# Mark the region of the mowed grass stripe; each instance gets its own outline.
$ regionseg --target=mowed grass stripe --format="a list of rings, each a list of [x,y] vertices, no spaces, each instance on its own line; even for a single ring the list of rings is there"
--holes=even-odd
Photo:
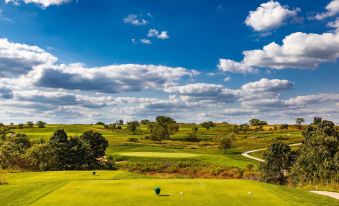
[[[281,206],[300,205],[338,205],[337,201],[322,197],[299,190],[278,186],[243,180],[217,180],[195,179],[164,179],[148,180],[140,179],[138,180],[103,180],[73,181],[61,187],[40,199],[32,204],[34,206],[53,205],[64,206],[82,205],[85,206],[99,205],[132,206],[165,206],[174,205],[207,206],[222,206],[226,205],[230,206],[249,205],[273,206],[277,205]],[[166,196],[156,196],[153,191],[154,186],[160,186],[162,190],[161,194]]]

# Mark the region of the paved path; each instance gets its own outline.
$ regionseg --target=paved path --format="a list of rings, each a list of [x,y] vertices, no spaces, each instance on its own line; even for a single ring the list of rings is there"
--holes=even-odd
[[[335,192],[321,191],[311,191],[309,192],[315,193],[321,195],[323,195],[334,198],[338,200],[339,200],[339,193]]]
[[[258,160],[256,161],[264,162],[264,160],[250,155],[248,154],[261,151],[268,149],[266,148],[262,148],[260,149],[252,150],[243,152],[241,155],[251,159]],[[288,145],[291,146],[291,147],[300,145],[303,143],[294,143],[296,144],[292,144]]]
[[[266,148],[261,148],[263,149],[259,149],[247,151],[243,152],[241,155],[246,157],[252,159],[262,162],[264,162],[264,160],[250,155],[249,154],[256,152],[262,151],[268,149]],[[339,193],[335,192],[321,191],[309,191],[316,194],[317,194],[326,196],[337,199],[338,201],[339,199]],[[292,146],[290,147],[301,145],[301,143],[297,143],[295,144],[291,144],[288,146]]]

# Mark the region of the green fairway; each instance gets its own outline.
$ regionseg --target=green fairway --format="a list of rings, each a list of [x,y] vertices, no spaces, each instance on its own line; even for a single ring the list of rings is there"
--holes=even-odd
[[[119,155],[124,156],[141,157],[147,157],[164,158],[190,158],[202,156],[200,154],[184,153],[174,153],[156,152],[124,152],[122,153],[118,153]]]
[[[121,206],[184,205],[196,206],[249,205],[268,205],[272,206],[279,205],[339,205],[339,202],[333,199],[310,193],[306,191],[288,188],[289,187],[279,186],[244,180],[188,179],[146,179],[146,176],[137,175],[120,171],[97,171],[97,175],[93,176],[91,171],[76,171],[72,172],[44,172],[7,174],[9,185],[0,185],[0,206],[7,206],[11,205],[19,206],[23,205],[42,206],[70,206],[79,205],[86,206],[97,205],[106,206],[110,205]],[[162,196],[155,196],[153,189],[156,186],[160,186]]]

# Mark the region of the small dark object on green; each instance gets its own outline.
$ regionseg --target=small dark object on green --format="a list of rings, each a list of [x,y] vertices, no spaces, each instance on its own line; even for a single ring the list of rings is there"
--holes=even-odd
[[[159,196],[161,189],[161,188],[157,186],[157,187],[154,188],[154,190],[157,196],[158,194]]]
[[[93,171],[93,175],[96,175],[96,171]]]

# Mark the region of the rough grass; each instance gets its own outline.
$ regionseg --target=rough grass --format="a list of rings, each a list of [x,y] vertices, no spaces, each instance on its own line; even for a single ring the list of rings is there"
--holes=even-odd
[[[324,205],[338,205],[338,201],[333,199],[310,193],[306,191],[294,189],[282,186],[271,185],[252,181],[240,180],[188,179],[143,179],[147,177],[119,171],[97,171],[97,175],[94,177],[90,171],[75,171],[73,172],[61,172],[17,173],[8,175],[9,185],[4,185],[0,186],[0,205],[5,206],[13,205],[18,206],[26,205],[39,206],[67,206],[82,205],[86,206],[97,205],[106,206],[110,205],[121,206],[130,206],[185,205],[196,206],[251,205],[269,206],[282,205]],[[156,196],[153,191],[154,186],[160,186],[162,196]]]

